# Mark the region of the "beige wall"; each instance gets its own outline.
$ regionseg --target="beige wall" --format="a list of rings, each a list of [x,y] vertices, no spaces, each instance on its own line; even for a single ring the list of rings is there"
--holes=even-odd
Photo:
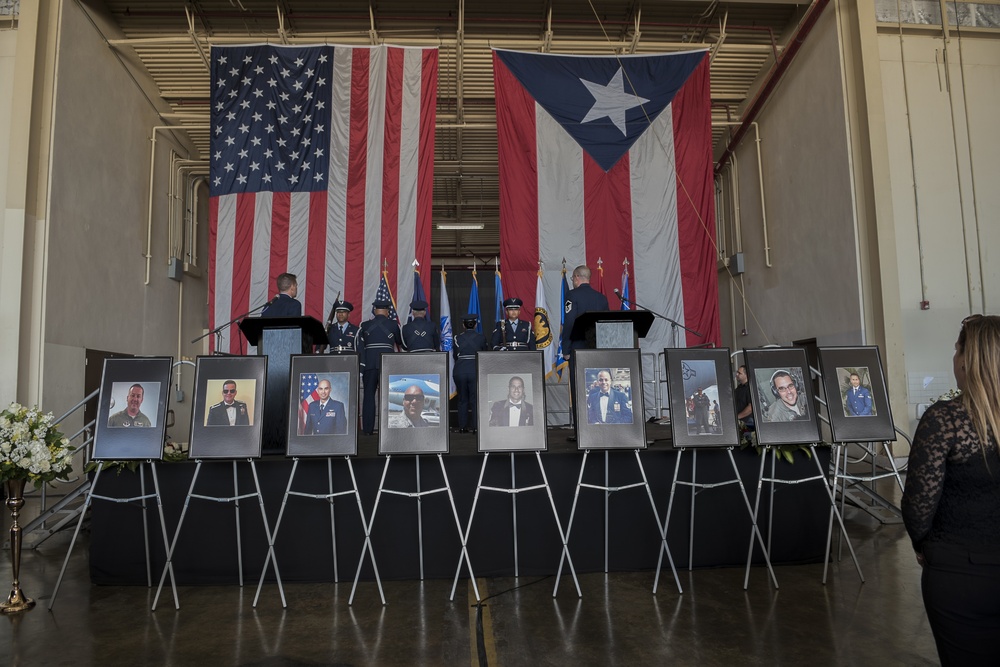
[[[114,28],[98,15],[86,15],[78,3],[68,2],[62,8],[52,132],[52,159],[45,240],[44,341],[42,370],[45,408],[58,412],[76,403],[84,394],[84,359],[87,348],[139,355],[193,356],[196,346],[178,344],[196,338],[203,326],[205,303],[204,280],[185,276],[184,285],[167,277],[168,235],[166,214],[171,152],[183,159],[190,156],[184,138],[157,132],[152,225],[148,228],[150,156],[153,127],[164,124],[129,72],[105,42],[105,36],[115,37]],[[170,433],[179,440],[187,440],[187,403],[176,405],[178,427]],[[189,368],[183,371],[181,385],[190,401],[193,373]],[[147,266],[147,232],[150,260]]]
[[[996,127],[997,109],[1000,105],[1000,41],[994,36],[952,38],[947,45],[947,59],[951,67],[945,68],[944,40],[932,34],[886,34],[879,35],[879,52],[897,246],[900,303],[906,359],[909,420],[914,425],[921,406],[955,385],[951,369],[951,358],[960,320],[973,312],[1000,311],[999,268],[988,260],[1000,257],[1000,167],[995,158],[1000,146]],[[921,309],[920,301],[928,301],[929,309]]]
[[[747,316],[743,321],[743,305],[736,290],[736,332],[746,327],[748,334],[725,342],[737,349],[768,344],[789,344],[794,340],[816,338],[820,345],[858,344],[863,341],[854,208],[838,38],[833,8],[829,6],[759,117],[770,267],[767,267],[756,155],[752,131],[737,151],[743,252],[746,263],[745,285]],[[724,273],[720,280],[724,294],[729,294]],[[723,304],[722,313],[730,312],[727,304]],[[724,321],[723,332],[731,330]]]

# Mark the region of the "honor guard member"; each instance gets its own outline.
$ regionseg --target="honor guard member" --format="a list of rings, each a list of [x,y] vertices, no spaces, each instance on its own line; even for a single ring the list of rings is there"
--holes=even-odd
[[[413,315],[413,319],[402,327],[402,347],[406,352],[437,351],[440,347],[440,334],[437,326],[426,318],[428,304],[422,300],[413,300],[410,305]]]
[[[331,324],[327,333],[330,345],[330,353],[338,354],[355,351],[355,341],[359,328],[348,321],[349,314],[353,309],[352,303],[340,300],[334,303],[336,321]]]
[[[398,323],[387,318],[391,302],[378,300],[373,303],[374,317],[362,323],[356,336],[356,347],[359,357],[359,363],[363,381],[362,429],[365,434],[370,435],[374,432],[376,402],[375,397],[379,382],[382,353],[394,353],[396,345],[402,340]]]
[[[590,286],[591,270],[585,265],[580,265],[575,268],[572,274],[572,280],[573,288],[567,293],[564,305],[564,320],[561,332],[561,341],[563,353],[570,365],[571,396],[576,398],[576,390],[575,363],[572,359],[573,350],[589,347],[584,333],[572,335],[573,326],[577,318],[584,313],[594,311],[609,311],[607,297]],[[573,408],[574,416],[578,418],[576,411],[577,406],[574,400]],[[568,440],[575,441],[575,436],[570,436]]]
[[[454,376],[458,397],[458,425],[460,433],[476,432],[477,420],[477,375],[476,352],[488,350],[485,336],[476,331],[478,315],[471,313],[465,315],[462,320],[464,331],[455,337],[452,344],[452,353],[454,360]]]
[[[535,350],[537,345],[531,323],[524,320],[519,319],[520,310],[523,303],[520,298],[509,298],[504,300],[504,305],[506,317],[503,321],[497,323],[492,335],[491,344],[493,350]]]

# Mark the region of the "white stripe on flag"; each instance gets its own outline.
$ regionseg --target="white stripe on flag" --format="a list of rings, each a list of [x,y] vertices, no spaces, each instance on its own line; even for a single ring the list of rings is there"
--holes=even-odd
[[[650,127],[634,144],[630,152],[633,231],[633,238],[643,240],[633,245],[634,259],[633,273],[635,289],[631,296],[648,308],[683,323],[684,316],[677,219],[676,171],[674,157],[673,124],[671,109],[667,107]],[[670,324],[657,319],[643,342],[644,349],[652,351],[674,346]],[[683,346],[684,336],[677,336]]]
[[[386,60],[384,48],[370,49],[368,92],[368,126],[365,201],[365,267],[376,266],[380,267],[379,273],[365,271],[365,285],[364,292],[366,304],[373,302],[381,278],[382,256],[382,231],[381,224],[382,218],[385,112],[385,86],[378,83],[385,80]],[[390,264],[389,271],[395,271],[397,276],[406,276],[410,274],[399,270],[398,266],[394,269]]]
[[[211,324],[217,327],[233,318],[232,292],[234,259],[233,254],[235,231],[236,203],[236,194],[218,198],[215,270],[215,297],[214,320]],[[229,351],[229,341],[230,327],[223,332],[220,351]]]

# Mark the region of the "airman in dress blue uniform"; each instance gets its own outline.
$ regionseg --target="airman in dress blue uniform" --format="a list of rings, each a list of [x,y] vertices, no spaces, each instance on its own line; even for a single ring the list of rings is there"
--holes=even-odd
[[[503,321],[497,322],[491,338],[492,350],[535,350],[537,345],[531,323],[524,320],[519,319],[520,310],[523,303],[520,298],[509,298],[504,300],[504,305],[506,317]]]
[[[290,273],[281,273],[276,280],[276,286],[279,293],[262,311],[261,317],[297,317],[302,315],[302,304],[296,299],[297,293],[297,279],[295,275]]]
[[[376,401],[375,397],[379,382],[382,354],[395,352],[397,344],[401,343],[401,335],[398,323],[387,318],[391,302],[378,300],[373,303],[374,317],[362,323],[356,337],[356,343],[363,382],[362,429],[364,433],[369,435],[374,432]]]
[[[462,319],[464,330],[453,339],[452,352],[454,363],[454,376],[458,397],[458,424],[459,432],[477,432],[477,371],[476,352],[488,350],[484,335],[476,331],[478,315],[471,313],[465,315]]]
[[[594,311],[609,311],[607,297],[590,286],[591,270],[585,265],[580,265],[575,268],[572,275],[572,281],[574,288],[567,293],[564,305],[564,319],[561,335],[562,348],[564,357],[569,361],[571,386],[571,395],[574,399],[573,404],[574,416],[579,417],[575,398],[577,396],[575,388],[576,384],[575,361],[571,358],[574,350],[588,347],[588,343],[584,334],[572,335],[573,326],[577,318],[584,313]],[[575,441],[575,436],[570,436],[569,441]]]
[[[359,328],[348,321],[349,314],[353,309],[352,303],[341,300],[334,303],[336,322],[332,323],[327,332],[330,345],[330,353],[336,353],[351,352],[355,350],[355,341]]]
[[[422,300],[414,300],[410,305],[413,315],[413,320],[402,327],[402,348],[408,352],[437,351],[440,347],[440,334],[437,326],[426,318],[428,304]]]

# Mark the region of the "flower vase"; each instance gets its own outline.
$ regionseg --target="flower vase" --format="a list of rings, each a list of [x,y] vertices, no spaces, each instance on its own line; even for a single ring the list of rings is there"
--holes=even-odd
[[[10,538],[13,578],[12,589],[7,599],[0,603],[0,614],[13,614],[29,610],[35,606],[35,600],[25,597],[19,586],[19,573],[21,549],[21,528],[18,522],[19,513],[24,504],[24,491],[26,479],[6,479],[6,507],[11,511],[12,521],[10,532]]]

